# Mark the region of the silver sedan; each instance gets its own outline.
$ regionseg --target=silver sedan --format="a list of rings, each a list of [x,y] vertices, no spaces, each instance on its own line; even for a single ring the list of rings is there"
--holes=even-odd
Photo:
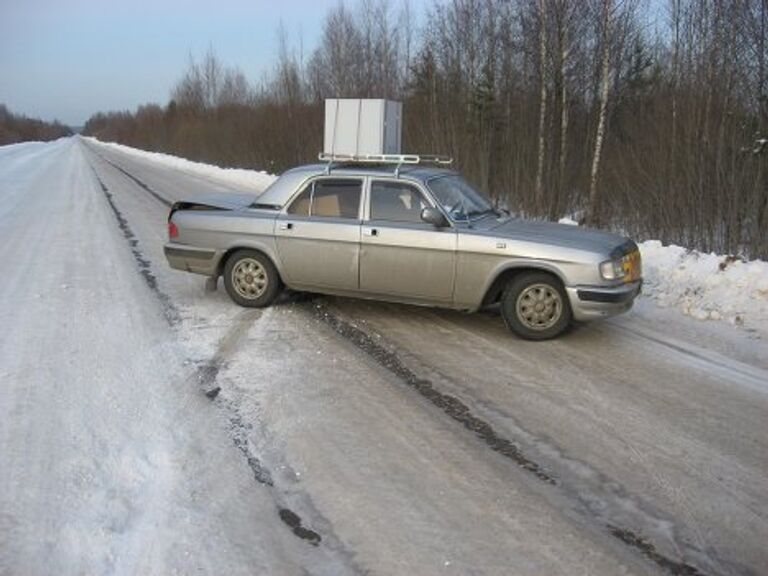
[[[175,203],[169,216],[169,240],[164,250],[171,267],[216,278],[222,276],[228,295],[241,306],[262,307],[272,303],[282,288],[474,311],[498,303],[508,328],[523,338],[541,340],[558,336],[574,321],[602,318],[629,310],[641,286],[641,260],[635,242],[610,233],[566,225],[520,220],[498,210],[453,170],[419,164],[402,166],[347,164],[315,164],[288,170],[257,198],[217,196],[201,201]]]

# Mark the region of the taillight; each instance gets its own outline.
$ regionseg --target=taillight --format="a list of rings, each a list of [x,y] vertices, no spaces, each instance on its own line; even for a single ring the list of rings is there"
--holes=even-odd
[[[179,232],[178,228],[174,222],[170,221],[168,223],[168,234],[170,239],[178,237]]]

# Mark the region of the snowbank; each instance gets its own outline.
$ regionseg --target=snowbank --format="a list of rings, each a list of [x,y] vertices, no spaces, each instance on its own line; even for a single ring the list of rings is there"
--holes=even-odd
[[[150,152],[111,142],[102,142],[92,137],[84,137],[89,140],[101,146],[108,147],[133,156],[149,160],[188,173],[209,178],[242,188],[262,191],[275,180],[276,176],[263,171],[229,168],[223,168],[216,166],[192,161],[182,158],[162,153]]]
[[[656,301],[659,306],[677,308],[686,314],[700,320],[726,320],[730,323],[768,334],[768,262],[758,260],[746,262],[741,260],[714,254],[704,254],[673,245],[663,246],[660,241],[652,240],[640,244],[643,261],[645,281],[644,293]]]
[[[657,239],[639,243],[643,261],[644,280],[643,295],[652,299],[661,307],[672,307],[698,320],[724,320],[734,325],[741,326],[768,338],[768,262],[758,260],[746,262],[739,259],[715,254],[705,254],[674,245],[664,246]],[[578,225],[572,218],[562,218],[559,223]]]

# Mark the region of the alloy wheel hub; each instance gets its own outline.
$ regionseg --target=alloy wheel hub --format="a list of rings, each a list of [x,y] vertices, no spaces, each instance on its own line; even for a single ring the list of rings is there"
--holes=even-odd
[[[555,325],[562,315],[562,299],[558,291],[548,284],[539,283],[531,285],[523,290],[518,297],[516,303],[516,310],[519,320],[528,328],[535,330],[545,330]]]

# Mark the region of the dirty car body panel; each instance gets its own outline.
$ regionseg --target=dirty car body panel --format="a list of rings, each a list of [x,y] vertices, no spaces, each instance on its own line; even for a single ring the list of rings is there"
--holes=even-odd
[[[211,277],[220,275],[227,257],[238,249],[254,249],[272,261],[283,283],[293,289],[475,311],[499,299],[509,279],[521,271],[540,271],[551,275],[563,286],[574,320],[589,320],[628,311],[642,284],[638,247],[630,240],[614,234],[567,225],[520,220],[489,210],[472,218],[471,210],[461,215],[440,190],[458,174],[440,167],[404,167],[318,164],[288,170],[258,197],[217,195],[204,201],[174,204],[169,219],[176,232],[164,248],[170,267]],[[422,220],[424,208],[439,209],[446,218],[442,227]]]

